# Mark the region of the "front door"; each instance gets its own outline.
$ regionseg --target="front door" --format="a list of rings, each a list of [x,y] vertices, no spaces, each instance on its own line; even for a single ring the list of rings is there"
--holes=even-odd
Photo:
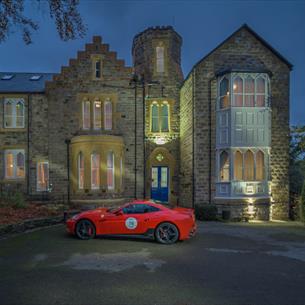
[[[151,188],[151,198],[154,200],[164,202],[168,202],[168,186],[169,171],[168,167],[162,166],[153,166],[151,170],[152,175]]]

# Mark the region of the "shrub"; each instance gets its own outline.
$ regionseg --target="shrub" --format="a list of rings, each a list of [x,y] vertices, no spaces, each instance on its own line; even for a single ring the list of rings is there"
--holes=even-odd
[[[217,209],[215,205],[208,204],[204,204],[204,205],[197,206],[195,207],[195,211],[196,219],[201,220],[213,221],[217,220]]]
[[[305,222],[305,181],[304,181],[302,189],[301,200],[301,217],[300,217],[303,222]]]
[[[18,192],[2,192],[0,195],[0,200],[1,206],[11,206],[18,209],[21,208],[26,208],[27,206],[27,204],[22,193]]]

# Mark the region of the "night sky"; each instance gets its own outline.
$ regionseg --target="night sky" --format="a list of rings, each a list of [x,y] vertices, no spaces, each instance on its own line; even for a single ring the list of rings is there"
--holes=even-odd
[[[134,35],[150,26],[163,25],[172,25],[183,38],[182,57],[182,64],[184,75],[187,75],[194,64],[231,34],[245,22],[294,65],[291,75],[291,124],[305,124],[305,1],[214,1],[208,2],[194,1],[103,1],[81,0],[80,9],[83,19],[88,28],[87,36],[83,39],[67,42],[60,41],[53,22],[49,18],[47,10],[42,7],[43,12],[38,14],[36,8],[36,1],[27,1],[26,12],[40,23],[40,29],[33,37],[34,43],[29,46],[24,45],[19,32],[12,33],[8,41],[0,45],[0,71],[15,72],[59,72],[62,65],[67,65],[69,59],[76,57],[77,51],[83,49],[86,42],[90,42],[93,35],[101,35],[104,42],[109,43],[111,50],[118,52],[118,57],[125,60],[127,64],[131,66],[131,46]]]

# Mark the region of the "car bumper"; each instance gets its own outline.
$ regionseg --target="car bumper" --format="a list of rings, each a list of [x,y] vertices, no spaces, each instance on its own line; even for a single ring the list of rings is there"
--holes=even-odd
[[[72,219],[68,219],[66,222],[66,230],[69,234],[73,234],[74,236],[75,232],[75,226],[76,222]]]

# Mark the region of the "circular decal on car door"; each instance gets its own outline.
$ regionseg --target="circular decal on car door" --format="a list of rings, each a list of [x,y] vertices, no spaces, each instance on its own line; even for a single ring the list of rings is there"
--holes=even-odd
[[[125,224],[128,229],[132,229],[131,230],[136,228],[137,226],[137,219],[134,218],[134,217],[130,217],[126,219]]]

